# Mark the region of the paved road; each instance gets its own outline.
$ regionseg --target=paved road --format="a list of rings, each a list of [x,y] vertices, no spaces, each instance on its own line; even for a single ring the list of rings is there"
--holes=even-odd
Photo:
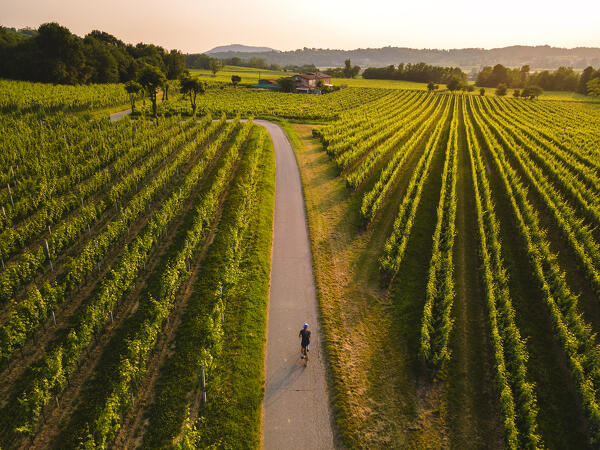
[[[267,338],[266,363],[266,390],[264,402],[264,446],[265,450],[306,449],[333,449],[334,444],[325,371],[325,362],[321,347],[316,294],[312,269],[312,263],[300,176],[293,151],[281,127],[268,121],[255,120],[256,124],[264,126],[270,134],[275,148],[276,164],[276,186],[274,228]],[[312,333],[309,364],[305,365],[300,358],[300,343],[298,334],[304,322],[309,322]],[[111,115],[111,120],[117,120],[130,113],[130,110]]]
[[[127,115],[131,114],[131,109],[129,109],[127,110],[118,112],[110,115],[110,121],[116,121]]]
[[[325,363],[321,347],[321,337],[318,322],[317,302],[312,267],[312,263],[300,177],[294,153],[282,129],[278,125],[265,121],[258,120],[254,122],[267,128],[274,143],[276,160],[276,184],[275,209],[266,359],[266,390],[264,404],[264,449],[334,449],[334,444],[325,374]],[[298,334],[304,321],[309,322],[312,335],[309,363],[306,367],[299,356],[300,344]]]

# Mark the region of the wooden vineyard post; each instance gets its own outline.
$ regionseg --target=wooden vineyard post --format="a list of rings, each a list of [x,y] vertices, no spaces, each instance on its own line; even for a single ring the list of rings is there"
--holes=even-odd
[[[220,282],[219,284],[220,298],[222,305],[223,303],[223,283]],[[221,321],[224,322],[224,307],[221,311]]]
[[[56,326],[56,322],[55,313],[53,309],[51,312],[51,313],[54,325],[55,326]]]
[[[46,253],[51,269],[52,271],[53,269],[53,264],[51,260],[50,255],[48,243],[46,239],[44,240],[45,244]]]
[[[186,268],[189,272],[191,270],[191,266],[190,262],[188,258],[186,258]],[[186,238],[185,244],[187,250],[189,247],[189,243],[187,239]]]
[[[10,186],[10,183],[7,183],[7,187],[10,198],[11,204],[14,209],[14,203],[12,194]]]
[[[203,405],[206,405],[207,401],[206,388],[206,381],[204,365],[202,363],[201,368],[201,381],[202,393],[202,397]]]
[[[2,269],[5,270],[5,264],[3,260],[4,259],[0,257],[0,261],[2,266]]]

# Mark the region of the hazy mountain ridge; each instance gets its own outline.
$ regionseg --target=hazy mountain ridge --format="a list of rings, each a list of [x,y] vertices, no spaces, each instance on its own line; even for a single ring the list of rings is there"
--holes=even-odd
[[[386,66],[391,64],[424,62],[430,64],[448,66],[459,66],[463,68],[478,68],[488,65],[502,64],[506,66],[520,66],[528,63],[532,69],[555,69],[561,66],[566,66],[582,69],[588,66],[600,67],[600,48],[591,47],[562,48],[547,46],[523,46],[519,45],[492,49],[473,48],[442,50],[436,49],[418,49],[394,47],[372,48],[349,50],[339,50],[306,48],[290,51],[273,52],[265,51],[242,52],[238,51],[211,51],[211,56],[221,58],[239,57],[245,59],[255,57],[265,59],[268,64],[293,65],[314,64],[319,67],[343,67],[345,59],[350,58],[352,63],[364,67],[375,66]]]
[[[218,46],[204,53],[208,54],[223,53],[233,52],[245,54],[250,53],[275,52],[279,52],[279,51],[269,47],[250,46],[241,44],[232,44],[228,45]]]

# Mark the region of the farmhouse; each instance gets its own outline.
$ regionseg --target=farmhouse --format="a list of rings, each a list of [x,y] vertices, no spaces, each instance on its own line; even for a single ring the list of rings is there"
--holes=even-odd
[[[296,92],[305,93],[320,93],[319,85],[327,86],[331,86],[331,76],[327,74],[320,72],[315,72],[313,73],[302,73],[294,75],[291,77],[294,82],[294,88]]]

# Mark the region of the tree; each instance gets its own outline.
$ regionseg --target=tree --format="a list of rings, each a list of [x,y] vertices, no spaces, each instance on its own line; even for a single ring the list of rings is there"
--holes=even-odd
[[[231,78],[232,83],[234,87],[238,87],[237,86],[241,81],[241,77],[237,75],[232,75]]]
[[[181,88],[180,89],[181,93],[185,95],[189,95],[191,105],[192,109],[192,115],[196,114],[197,105],[196,100],[198,94],[203,94],[206,90],[205,83],[196,78],[189,77],[184,77],[180,81]]]
[[[359,73],[360,71],[360,67],[358,66],[352,66],[351,64],[351,60],[346,58],[345,62],[345,66],[343,69],[343,77],[346,78],[352,78],[356,77]]]
[[[286,92],[293,92],[295,85],[294,80],[290,77],[283,77],[278,79],[278,83],[281,90],[281,91]]]
[[[528,98],[532,100],[534,99],[543,93],[543,89],[540,87],[536,85],[529,85],[529,86],[523,89],[521,93],[521,97],[524,98]]]
[[[169,91],[172,86],[172,82],[171,84],[170,80],[166,79],[162,87],[162,101],[168,101],[168,95]]]
[[[587,89],[587,85],[589,81],[593,78],[595,71],[593,67],[589,66],[583,70],[583,71],[580,76],[578,88],[577,92],[578,92],[582,94],[587,94],[588,90]]]
[[[595,78],[587,82],[587,94],[591,96],[600,96],[600,78]]]
[[[525,86],[525,84],[529,75],[530,70],[530,66],[528,65],[523,65],[520,70],[520,76],[521,86]]]
[[[158,123],[157,108],[157,94],[160,87],[164,86],[166,78],[163,72],[157,67],[147,64],[145,65],[138,75],[138,81],[148,94],[152,103],[153,115],[157,125]]]
[[[135,113],[135,101],[140,92],[143,88],[142,87],[138,82],[131,80],[126,83],[125,83],[124,87],[129,96],[131,104],[131,107],[132,113]]]
[[[209,65],[210,69],[213,74],[213,76],[216,76],[216,73],[222,69],[222,64],[220,60],[216,59],[211,59],[209,63]]]
[[[453,75],[448,81],[446,84],[447,89],[452,92],[461,89],[463,85],[463,79],[457,75]]]
[[[176,50],[172,50],[167,54],[163,57],[166,68],[166,75],[167,79],[172,80],[178,79],[181,76],[185,69],[185,56],[180,51]]]
[[[497,87],[495,92],[497,96],[502,96],[506,95],[507,91],[507,87],[505,83],[499,83]]]
[[[520,90],[518,89],[514,89],[513,94],[514,97],[518,98],[521,94]]]
[[[500,64],[496,64],[492,70],[492,83],[497,86],[500,84],[508,85],[509,81],[509,76],[508,71],[506,67]]]
[[[481,96],[485,96],[485,88],[483,87],[481,87],[479,91],[479,92]]]
[[[40,81],[57,83],[74,84],[88,81],[83,79],[83,74],[85,67],[85,56],[83,50],[83,44],[81,39],[71,33],[67,28],[63,27],[56,23],[49,23],[41,25],[38,29],[38,34],[34,37],[39,53],[39,59],[38,63],[34,69],[38,71]]]
[[[432,82],[429,82],[427,85],[427,87],[429,91],[433,91],[437,89],[438,89],[438,85]]]

